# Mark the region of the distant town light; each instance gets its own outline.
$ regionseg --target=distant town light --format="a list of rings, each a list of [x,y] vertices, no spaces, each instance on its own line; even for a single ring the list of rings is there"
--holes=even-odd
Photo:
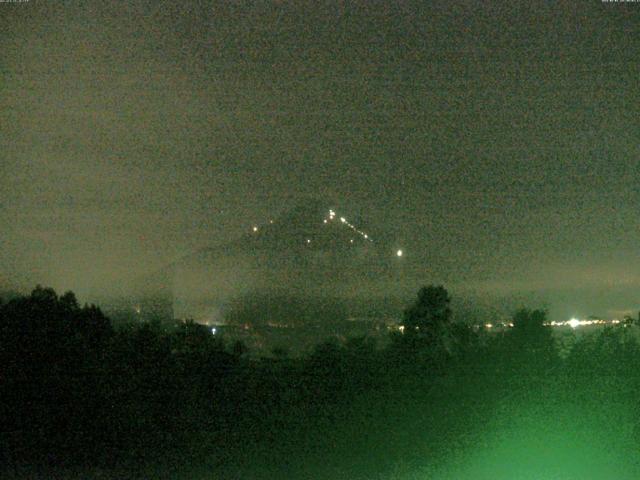
[[[581,323],[580,320],[576,319],[577,318],[572,318],[567,322],[570,327],[574,329],[578,327]]]
[[[340,219],[342,223],[346,223],[346,219],[343,217],[340,218]]]
[[[215,335],[217,331],[216,327],[212,327],[211,329],[212,335]]]
[[[310,244],[311,242],[310,238],[309,240],[308,238],[306,241],[307,244]]]
[[[401,257],[403,256],[403,252],[402,249],[398,249],[396,253],[397,257]]]
[[[258,227],[257,226],[253,226],[253,229],[252,227],[253,232],[257,232],[258,231]]]

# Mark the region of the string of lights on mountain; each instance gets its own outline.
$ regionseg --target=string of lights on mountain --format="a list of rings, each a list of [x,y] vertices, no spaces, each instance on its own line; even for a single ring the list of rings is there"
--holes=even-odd
[[[358,228],[347,220],[344,216],[338,217],[334,209],[329,209],[328,213],[325,217],[322,222],[325,226],[333,222],[337,222],[339,217],[339,222],[347,227],[351,230],[363,240],[373,243],[373,240],[368,233]],[[259,234],[265,226],[253,225],[251,231],[255,234]],[[404,253],[403,249],[397,249],[394,254],[398,257],[402,257]],[[311,245],[314,239],[310,238],[305,238],[304,240],[306,244]],[[267,224],[272,225],[276,222],[271,218]],[[354,238],[349,239],[349,243],[353,244],[355,242]]]

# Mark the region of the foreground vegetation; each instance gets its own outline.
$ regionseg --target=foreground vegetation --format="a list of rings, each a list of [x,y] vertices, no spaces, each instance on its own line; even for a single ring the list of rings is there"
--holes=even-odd
[[[68,478],[422,479],[427,478],[638,478],[640,353],[631,328],[611,328],[578,340],[568,354],[560,358],[548,327],[543,326],[545,312],[522,310],[514,316],[514,328],[496,336],[451,323],[448,293],[441,287],[424,287],[404,315],[405,332],[394,336],[389,347],[379,348],[366,338],[320,344],[307,358],[249,358],[239,345],[226,345],[197,324],[187,323],[168,333],[155,324],[138,324],[116,330],[96,306],[79,306],[72,292],[59,297],[53,290],[37,287],[31,294],[0,305],[0,419],[0,463],[7,478],[51,478],[51,471]]]

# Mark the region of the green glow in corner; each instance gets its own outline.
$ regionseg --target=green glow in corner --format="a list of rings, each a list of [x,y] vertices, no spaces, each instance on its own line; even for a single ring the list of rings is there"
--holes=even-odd
[[[436,470],[423,471],[406,475],[403,480],[425,479],[434,480],[613,480],[640,479],[640,462],[631,461],[640,457],[633,449],[632,425],[626,412],[607,407],[594,411],[572,407],[557,411],[540,406],[526,411],[512,406],[507,409],[502,409],[482,437],[474,438],[472,447],[463,447],[464,453],[451,454],[445,464]]]

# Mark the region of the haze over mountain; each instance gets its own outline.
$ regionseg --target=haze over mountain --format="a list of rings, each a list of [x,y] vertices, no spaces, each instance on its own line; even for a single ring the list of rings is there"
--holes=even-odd
[[[287,299],[284,303],[316,302],[327,306],[344,302],[361,303],[368,299],[378,299],[399,294],[403,279],[403,258],[384,239],[383,234],[379,239],[332,207],[328,202],[315,199],[307,199],[285,213],[252,226],[247,233],[229,243],[199,250],[160,270],[153,275],[142,278],[132,290],[142,296],[171,299],[174,317],[191,318],[204,322],[223,322],[223,311],[242,298],[265,297]]]

